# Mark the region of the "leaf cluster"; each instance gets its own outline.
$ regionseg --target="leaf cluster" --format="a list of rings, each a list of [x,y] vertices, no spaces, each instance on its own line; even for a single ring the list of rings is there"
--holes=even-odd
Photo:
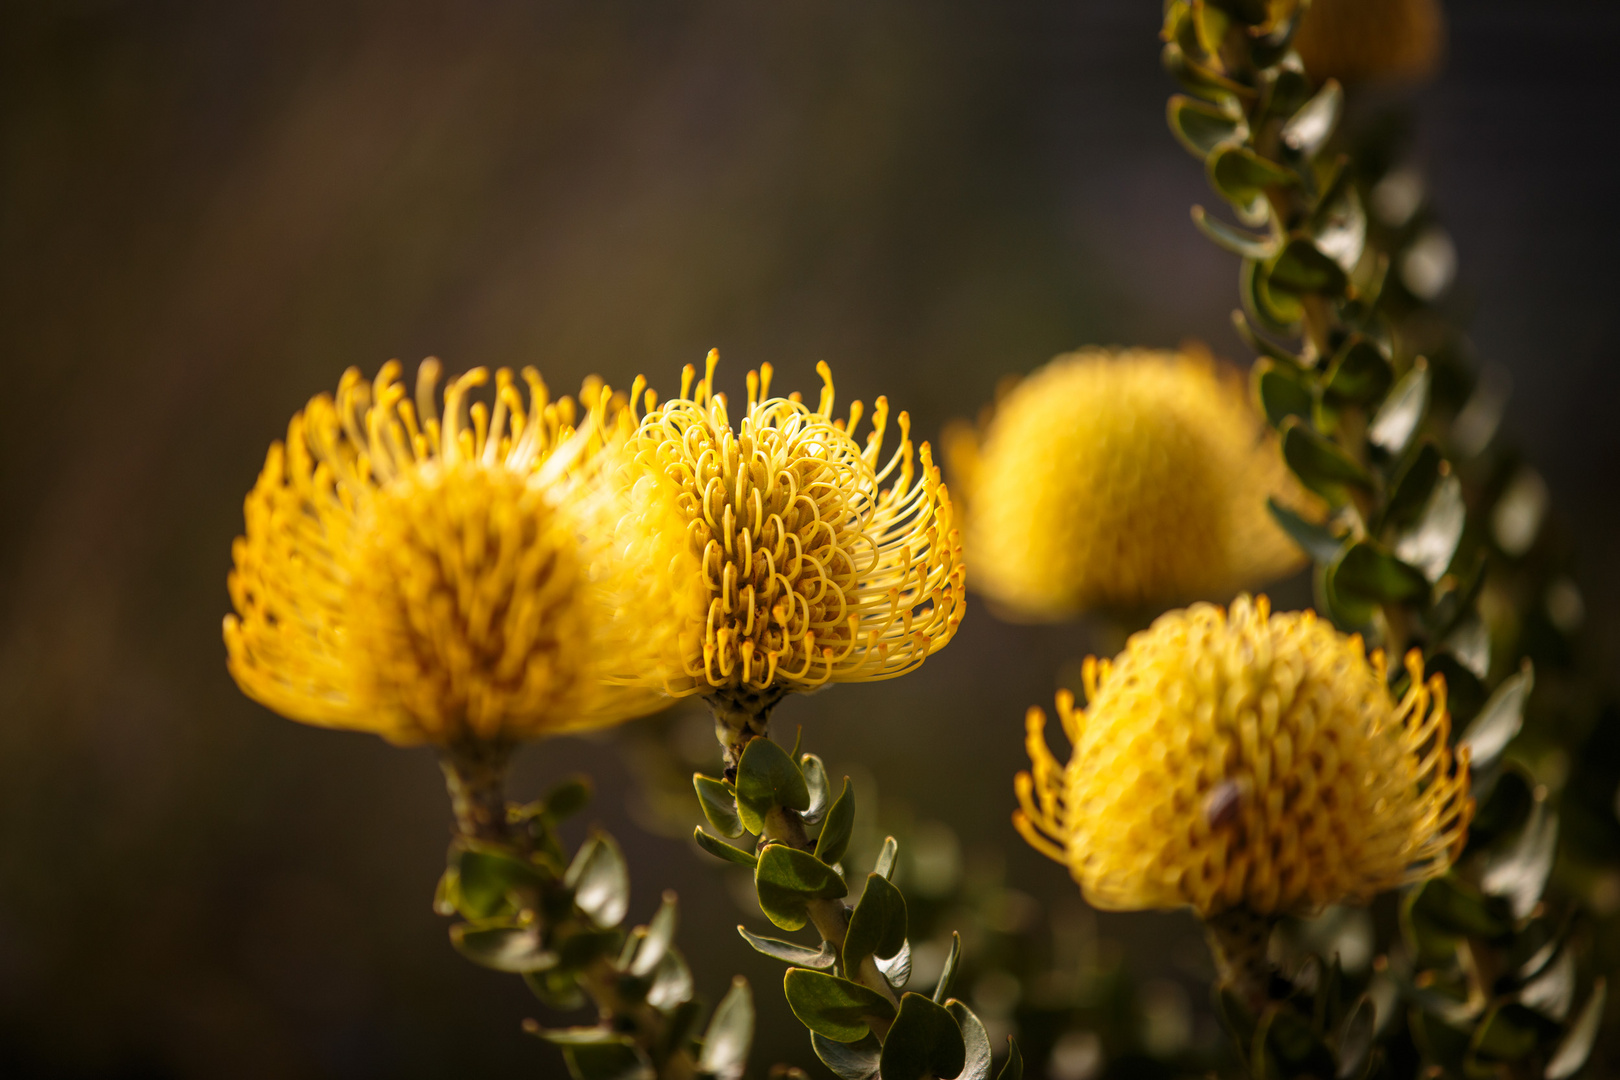
[[[1502,753],[1521,730],[1532,678],[1528,661],[1491,692],[1491,638],[1478,606],[1489,568],[1510,552],[1492,518],[1501,514],[1502,487],[1464,484],[1469,443],[1435,408],[1457,382],[1453,355],[1432,364],[1400,322],[1423,297],[1391,269],[1405,266],[1422,234],[1373,220],[1367,179],[1339,130],[1345,95],[1335,82],[1313,85],[1288,47],[1303,4],[1210,0],[1174,0],[1166,9],[1164,61],[1186,92],[1171,98],[1167,117],[1177,140],[1204,162],[1209,181],[1239,224],[1228,224],[1198,206],[1192,213],[1199,230],[1241,260],[1238,332],[1255,351],[1253,391],[1292,472],[1328,509],[1320,520],[1271,502],[1272,515],[1314,561],[1318,608],[1343,630],[1359,632],[1394,652],[1422,648],[1426,674],[1444,674],[1469,752],[1479,810],[1465,858],[1447,874],[1407,893],[1400,902],[1401,945],[1387,962],[1404,1004],[1404,1024],[1380,1016],[1375,1033],[1387,1047],[1406,1042],[1406,1053],[1382,1052],[1364,1004],[1338,1009],[1336,969],[1309,998],[1271,1003],[1258,1018],[1223,1009],[1253,1076],[1400,1074],[1401,1061],[1445,1076],[1570,1076],[1586,1061],[1601,1018],[1605,981],[1592,977],[1579,1010],[1579,921],[1544,902],[1559,837],[1555,797]]]
[[[763,736],[746,743],[733,780],[694,775],[693,783],[706,819],[718,837],[699,827],[694,837],[704,851],[752,870],[760,909],[779,930],[793,932],[813,924],[821,939],[819,947],[757,934],[739,925],[739,934],[756,951],[789,964],[783,990],[792,1012],[809,1031],[814,1052],[842,1080],[922,1080],[927,1077],[987,1080],[992,1074],[992,1049],[983,1024],[966,1004],[949,996],[962,950],[957,934],[940,979],[930,994],[906,991],[912,973],[906,899],[893,880],[899,845],[888,837],[852,905],[844,864],[855,819],[855,797],[847,776],[835,799],[823,761],[814,754],[787,751]],[[1010,1040],[1009,1053],[997,1080],[1017,1080],[1022,1074],[1022,1058]],[[754,841],[748,848],[726,842],[746,835]]]
[[[570,858],[556,834],[556,824],[584,807],[591,793],[587,781],[576,779],[562,782],[537,803],[508,807],[507,839],[497,842],[459,837],[452,844],[435,899],[437,912],[461,919],[449,929],[453,946],[471,961],[494,970],[519,974],[536,997],[552,1009],[569,1011],[594,1003],[600,1016],[596,1024],[549,1030],[530,1020],[525,1029],[560,1048],[574,1080],[652,1080],[669,1076],[736,1080],[743,1074],[753,1033],[753,1003],[747,983],[739,977],[700,1031],[705,1006],[695,997],[691,972],[674,943],[678,912],[675,894],[667,891],[650,922],[626,931],[623,926],[629,907],[629,874],[622,852],[610,835],[595,830]]]

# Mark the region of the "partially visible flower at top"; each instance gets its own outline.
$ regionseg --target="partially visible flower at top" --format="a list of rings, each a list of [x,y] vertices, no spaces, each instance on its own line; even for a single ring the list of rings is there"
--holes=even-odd
[[[1445,49],[1445,19],[1439,0],[1313,0],[1301,17],[1293,42],[1308,74],[1320,82],[1332,77],[1342,82],[1387,81],[1423,81],[1438,72]]]
[[[974,567],[974,584],[1008,616],[1028,620],[1060,619],[1091,608],[1134,610],[1146,605],[1223,595],[1282,576],[1303,564],[1304,554],[1274,523],[1264,505],[1268,496],[1310,513],[1310,498],[1289,473],[1238,377],[1223,375],[1203,348],[1191,345],[1178,352],[1089,348],[1059,357],[1006,392],[977,430],[959,422],[946,432],[946,463],[965,508],[966,552]]]
[[[1045,713],[1033,707],[1027,723],[1032,772],[1018,774],[1016,826],[1034,848],[1067,865],[1090,904],[1115,911],[1190,906],[1205,919],[1238,909],[1261,916],[1313,912],[1330,903],[1369,900],[1375,893],[1442,873],[1461,851],[1472,812],[1465,747],[1452,754],[1443,678],[1425,679],[1416,649],[1405,658],[1411,686],[1398,704],[1389,693],[1383,654],[1365,657],[1360,636],[1345,637],[1307,612],[1271,615],[1266,599],[1240,596],[1227,611],[1207,603],[1168,613],[1131,639],[1114,662],[1087,659],[1083,672],[1088,705],[1078,710],[1070,693],[1058,695],[1058,713],[1074,751],[1065,768],[1054,759],[1044,739]]]
[[[750,736],[762,733],[770,708],[788,692],[812,690],[828,683],[882,680],[910,672],[952,639],[964,611],[964,570],[949,495],[924,441],[914,462],[908,414],[899,413],[900,443],[886,461],[879,458],[890,412],[885,398],[877,398],[864,448],[854,439],[864,408],[852,402],[847,421],[832,419],[834,390],[826,363],[817,366],[824,383],[818,407],[810,410],[797,395],[769,397],[772,371],[768,364],[747,375],[748,399],[734,427],[726,397],[712,390],[718,353],[711,350],[701,382],[690,364],[683,373],[680,396],[648,411],[632,444],[639,464],[673,480],[706,597],[705,607],[688,625],[682,639],[686,692],[703,694],[714,708],[728,748],[735,750]]]
[[[567,396],[553,402],[537,372],[526,368],[527,401],[507,369],[496,372],[493,410],[467,396],[489,378],[481,367],[452,380],[445,391],[442,421],[436,407],[437,360],[421,364],[413,404],[399,380],[400,364],[389,361],[369,384],[355,368],[343,375],[335,400],[323,393],[291,420],[285,443],[273,443],[257,483],[245,502],[246,534],[235,542],[229,587],[236,613],[224,619],[229,668],[244,693],[290,719],[321,726],[374,732],[397,744],[501,745],[567,730],[601,726],[657,709],[670,664],[681,603],[679,565],[685,557],[672,494],[658,478],[636,472],[621,447],[636,423],[633,408],[594,378],[582,390],[583,417]]]

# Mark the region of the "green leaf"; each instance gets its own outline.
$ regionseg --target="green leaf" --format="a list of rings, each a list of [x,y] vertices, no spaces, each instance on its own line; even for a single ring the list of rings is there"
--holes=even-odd
[[[1525,659],[1519,672],[1503,681],[1492,694],[1481,711],[1469,725],[1459,740],[1459,745],[1468,747],[1471,755],[1470,767],[1476,771],[1485,769],[1494,763],[1522,727],[1524,706],[1534,684],[1533,668],[1530,660]]]
[[[1334,1075],[1338,1077],[1351,1077],[1360,1075],[1369,1060],[1374,1045],[1377,1009],[1372,999],[1365,992],[1357,1001],[1340,1028],[1336,1040],[1337,1068]]]
[[[847,850],[853,827],[855,812],[854,798],[849,778],[845,776],[842,792],[828,811],[816,844],[815,856],[828,864],[840,863]]]
[[[1256,1065],[1255,1073],[1266,1077],[1307,1075],[1327,1078],[1335,1073],[1334,1057],[1312,1029],[1311,1021],[1288,1003],[1272,1003],[1262,1014],[1253,1039],[1252,1058]]]
[[[1269,235],[1247,233],[1208,214],[1202,206],[1195,205],[1191,211],[1191,217],[1196,227],[1209,239],[1224,250],[1243,258],[1259,260],[1268,259],[1277,253],[1278,247],[1277,241]]]
[[[1541,1041],[1556,1029],[1547,1020],[1528,1008],[1513,1002],[1505,1002],[1497,1005],[1489,1011],[1476,1029],[1470,1048],[1474,1056],[1491,1061],[1512,1062],[1521,1060],[1534,1052]]]
[[[1475,890],[1452,873],[1427,881],[1412,899],[1412,909],[1430,919],[1435,927],[1454,936],[1469,936],[1490,939],[1498,939],[1512,930],[1512,915],[1500,902]]]
[[[835,1041],[813,1031],[811,1035],[812,1046],[819,1059],[841,1080],[873,1080],[877,1075],[880,1064],[881,1046],[874,1037],[870,1036],[851,1044]]]
[[[1272,291],[1283,289],[1296,294],[1313,293],[1336,296],[1343,292],[1347,283],[1345,272],[1337,262],[1317,248],[1312,240],[1302,235],[1296,235],[1288,240],[1282,250],[1269,264],[1267,282]]]
[[[1345,498],[1344,487],[1353,486],[1371,490],[1373,480],[1362,467],[1342,449],[1295,418],[1286,418],[1280,430],[1282,451],[1285,461],[1305,485],[1333,502],[1343,502]]]
[[[575,970],[558,968],[549,970],[526,972],[522,974],[523,981],[540,1001],[559,1012],[567,1012],[582,1007],[587,999],[578,984]]]
[[[1270,288],[1268,262],[1245,258],[1240,265],[1239,289],[1244,312],[1261,327],[1271,333],[1292,334],[1303,317],[1304,309],[1297,297],[1284,290],[1274,291]]]
[[[726,861],[752,869],[757,866],[758,859],[753,853],[726,843],[708,834],[700,826],[694,828],[694,840],[704,850]]]
[[[1565,948],[1558,951],[1556,959],[1519,991],[1518,999],[1521,1004],[1550,1019],[1561,1022],[1567,1019],[1573,1003],[1576,981],[1576,967],[1573,949]]]
[[[613,955],[619,951],[624,935],[616,929],[590,929],[581,923],[575,922],[571,931],[565,929],[554,944],[559,966],[577,969],[585,967],[599,957]]]
[[[1212,102],[1221,103],[1230,98],[1253,99],[1254,91],[1250,88],[1223,77],[1191,59],[1176,41],[1167,42],[1161,53],[1161,60],[1165,68],[1187,92]]]
[[[838,899],[846,895],[847,888],[834,869],[808,853],[780,844],[769,844],[761,854],[755,874],[755,884],[761,909],[774,924],[784,930],[799,930],[808,922],[808,902],[815,899]]]
[[[1221,143],[1234,139],[1240,142],[1247,136],[1247,126],[1240,113],[1234,116],[1225,109],[1181,95],[1172,95],[1167,106],[1167,119],[1172,133],[1187,150],[1202,161]]]
[[[1382,350],[1364,336],[1357,334],[1349,337],[1334,356],[1327,370],[1325,385],[1327,391],[1347,401],[1363,403],[1382,397],[1393,382],[1393,371]]]
[[[1300,369],[1292,363],[1279,363],[1266,358],[1259,358],[1252,369],[1255,393],[1268,423],[1277,428],[1290,415],[1309,420],[1313,413],[1314,401]]]
[[[879,874],[873,873],[868,876],[864,891],[850,918],[844,942],[842,955],[844,970],[850,973],[860,973],[862,961],[869,956],[884,959],[895,957],[906,943],[907,925],[907,908],[901,891]]]
[[[1418,521],[1395,538],[1394,553],[1407,564],[1417,567],[1430,582],[1438,582],[1452,563],[1464,531],[1467,510],[1460,482],[1455,475],[1441,476],[1433,489]]]
[[[899,1012],[884,1041],[879,1070],[884,1080],[921,1080],[933,1076],[954,1078],[963,1070],[966,1060],[965,1042],[956,1020],[944,1006],[921,994],[907,993],[902,996]]]
[[[580,848],[565,875],[565,882],[574,892],[574,903],[598,927],[606,928],[616,926],[623,920],[628,908],[629,886],[628,869],[621,851],[615,841],[605,833],[594,832]]]
[[[810,796],[810,806],[800,815],[807,824],[815,824],[821,820],[827,809],[831,796],[829,779],[822,761],[816,754],[806,754],[801,757],[801,768]]]
[[[1009,1049],[1009,1055],[996,1079],[998,1080],[1022,1080],[1023,1074],[1023,1058],[1016,1043],[1010,1035],[1008,1039]]]
[[[1428,404],[1430,378],[1427,364],[1420,362],[1401,378],[1376,412],[1369,426],[1367,435],[1370,441],[1392,455],[1399,455],[1404,451],[1421,421]]]
[[[1330,79],[1323,84],[1322,88],[1291,117],[1281,130],[1282,141],[1290,149],[1307,158],[1314,157],[1326,143],[1337,125],[1342,109],[1344,96],[1338,81]]]
[[[484,919],[511,908],[509,898],[513,890],[538,889],[546,879],[533,865],[502,849],[486,845],[462,846],[454,855],[457,897],[456,910],[465,917],[474,920]]]
[[[1408,565],[1366,539],[1350,543],[1327,568],[1326,575],[1329,590],[1348,610],[1362,614],[1356,625],[1363,625],[1370,620],[1373,609],[1380,605],[1423,600],[1430,592],[1430,583],[1421,571]]]
[[[694,987],[692,972],[677,949],[669,948],[661,956],[645,994],[647,1004],[667,1014],[692,999]]]
[[[573,1080],[654,1080],[656,1074],[650,1060],[626,1038],[621,1037],[618,1041],[563,1047],[563,1054]]]
[[[1310,222],[1310,233],[1317,249],[1335,262],[1347,276],[1355,271],[1365,250],[1367,230],[1367,217],[1355,186],[1341,172],[1341,179],[1320,205]],[[1357,293],[1356,298],[1371,311],[1383,282],[1375,264],[1373,277],[1364,283],[1369,287],[1366,293]]]
[[[1299,181],[1295,173],[1260,156],[1250,149],[1240,144],[1228,142],[1213,148],[1207,159],[1206,166],[1211,185],[1227,200],[1237,206],[1247,207],[1264,194],[1265,188],[1273,186],[1283,187],[1295,185]]]
[[[1257,353],[1281,364],[1289,364],[1303,369],[1306,365],[1296,356],[1260,335],[1251,325],[1242,310],[1234,310],[1231,315],[1234,328],[1241,338]]]
[[[960,933],[953,931],[951,945],[933,996],[935,1002],[942,1003],[948,998],[960,960],[962,947]]]
[[[1324,565],[1332,562],[1338,555],[1343,543],[1342,538],[1334,534],[1328,526],[1308,521],[1290,509],[1279,504],[1274,498],[1268,497],[1267,508],[1274,520],[1316,563]]]
[[[893,872],[897,855],[897,842],[890,836],[885,838],[874,866],[874,871],[887,879],[892,879]]]
[[[906,986],[911,976],[912,968],[912,951],[909,941],[905,941],[899,951],[891,958],[874,960],[875,964],[890,986],[896,989],[900,989]]]
[[[889,1020],[895,1016],[894,1007],[886,998],[863,985],[825,973],[801,968],[791,968],[784,975],[784,993],[795,1016],[810,1030],[837,1042],[853,1044],[870,1033],[870,1019]]]
[[[1549,1061],[1544,1074],[1547,1080],[1568,1080],[1587,1062],[1600,1030],[1606,999],[1606,979],[1600,977],[1595,980],[1592,993],[1577,1019],[1570,1027]]]
[[[749,945],[762,954],[795,966],[824,970],[831,969],[838,960],[838,951],[832,943],[823,941],[819,951],[789,942],[753,934],[740,924],[738,932]]]
[[[1501,839],[1517,835],[1529,818],[1534,805],[1534,780],[1518,765],[1510,762],[1498,772],[1489,769],[1475,770],[1472,780],[1477,809],[1468,831],[1467,851],[1472,854],[1494,847]]]
[[[1541,898],[1555,859],[1559,823],[1557,814],[1549,808],[1546,789],[1536,788],[1529,818],[1517,837],[1504,851],[1487,856],[1480,878],[1480,887],[1487,894],[1504,897],[1510,905],[1514,916],[1521,919],[1529,915]]]
[[[1424,439],[1398,471],[1391,485],[1380,525],[1404,526],[1412,523],[1420,517],[1439,478],[1444,461],[1440,452],[1432,440]]]
[[[743,826],[739,813],[735,787],[729,782],[708,777],[694,772],[693,783],[705,817],[713,828],[724,837],[736,838],[742,834]]]
[[[592,782],[588,776],[577,775],[564,779],[547,791],[542,800],[544,815],[552,822],[561,821],[582,811],[588,804],[592,796]]]
[[[544,970],[556,966],[558,959],[557,955],[544,947],[539,927],[534,925],[478,927],[472,924],[458,924],[450,928],[451,944],[466,958],[481,966],[504,972],[519,973]]]
[[[721,1080],[739,1080],[745,1068],[754,1033],[755,1013],[750,989],[746,979],[739,976],[733,979],[730,989],[717,1006],[703,1037],[703,1046],[698,1061],[699,1070]]]
[[[968,1006],[954,998],[945,1002],[945,1007],[957,1024],[965,1045],[965,1064],[955,1080],[989,1080],[992,1063],[992,1052],[987,1032],[979,1019]]]
[[[635,953],[626,970],[634,977],[645,977],[653,973],[669,948],[674,936],[677,923],[677,897],[673,891],[666,890],[662,895],[660,907],[646,926]]]
[[[810,795],[802,772],[782,748],[767,738],[759,737],[749,741],[739,763],[736,784],[737,808],[743,825],[750,833],[759,834],[764,831],[766,816],[774,809],[780,807],[797,811],[809,809]]]

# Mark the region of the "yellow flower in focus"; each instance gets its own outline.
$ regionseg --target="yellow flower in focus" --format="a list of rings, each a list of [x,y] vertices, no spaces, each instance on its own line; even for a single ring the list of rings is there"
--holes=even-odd
[[[914,462],[908,414],[899,413],[900,444],[886,462],[879,459],[889,414],[886,398],[877,399],[864,448],[854,437],[864,409],[853,402],[847,421],[832,419],[833,385],[826,364],[817,365],[825,385],[817,409],[806,408],[798,395],[769,397],[772,369],[768,364],[747,375],[748,399],[734,427],[725,396],[712,391],[717,352],[710,351],[704,378],[694,387],[695,369],[685,368],[679,397],[649,410],[632,445],[639,464],[676,482],[692,554],[698,557],[706,604],[687,626],[682,641],[687,692],[704,694],[734,736],[761,734],[768,710],[788,692],[811,690],[828,683],[887,679],[910,672],[950,640],[962,618],[964,569],[948,493],[924,441]]]
[[[1303,553],[1272,521],[1264,503],[1267,497],[1307,510],[1308,497],[1293,478],[1235,376],[1222,376],[1207,352],[1191,347],[1180,352],[1089,349],[1059,357],[1015,386],[997,403],[980,436],[959,423],[946,434],[947,463],[966,507],[966,546],[978,588],[1010,616],[1035,620],[1063,618],[1091,608],[1133,609],[1146,604],[1220,595],[1282,576],[1303,564]]]
[[[235,542],[229,586],[236,612],[224,620],[229,669],[245,694],[291,719],[316,725],[370,731],[401,744],[500,743],[615,722],[658,707],[658,677],[669,670],[679,600],[668,567],[684,554],[672,496],[656,478],[636,474],[620,448],[634,427],[634,409],[593,379],[581,394],[587,415],[577,419],[571,398],[551,402],[537,372],[526,369],[527,402],[507,369],[496,373],[494,408],[466,397],[489,378],[484,368],[467,372],[446,387],[442,422],[436,408],[437,360],[420,367],[414,403],[406,397],[397,361],[385,364],[372,384],[350,368],[333,398],[321,394],[290,422],[286,443],[273,443],[258,482],[245,501],[246,534]]]
[[[1461,851],[1472,812],[1465,748],[1452,757],[1443,678],[1424,680],[1417,650],[1405,660],[1413,685],[1398,704],[1389,696],[1383,654],[1365,657],[1360,636],[1346,637],[1307,612],[1271,615],[1267,599],[1239,597],[1228,611],[1206,603],[1167,613],[1132,639],[1113,663],[1088,659],[1083,670],[1088,707],[1076,710],[1071,694],[1058,695],[1058,713],[1074,751],[1067,767],[1060,767],[1044,742],[1045,713],[1031,708],[1027,726],[1032,772],[1018,775],[1018,829],[1035,848],[1068,865],[1088,901],[1101,909],[1131,910],[1190,906],[1205,918],[1238,908],[1260,915],[1306,912],[1343,900],[1364,901],[1377,892],[1441,873]]]
[[[1383,79],[1419,81],[1434,75],[1440,66],[1445,46],[1445,21],[1439,0],[1313,0],[1302,16],[1293,41],[1307,72],[1318,81],[1334,78],[1344,83]]]

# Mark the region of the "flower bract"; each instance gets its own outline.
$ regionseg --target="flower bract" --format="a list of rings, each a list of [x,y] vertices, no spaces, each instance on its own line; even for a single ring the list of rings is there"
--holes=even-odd
[[[632,408],[597,380],[586,383],[581,416],[570,398],[552,401],[537,373],[526,369],[527,399],[508,370],[496,372],[493,407],[467,398],[489,375],[479,368],[450,381],[437,412],[438,361],[423,362],[411,401],[392,361],[369,383],[353,368],[343,376],[335,398],[319,395],[291,420],[285,442],[273,443],[257,483],[245,502],[246,533],[235,542],[229,586],[236,613],[224,621],[230,671],[246,694],[290,718],[306,723],[374,732],[398,743],[510,742],[610,722],[655,709],[673,647],[680,593],[672,568],[684,556],[672,496],[656,478],[636,472],[621,448],[635,421]]]
[[[1425,681],[1416,649],[1405,659],[1411,686],[1397,702],[1389,692],[1383,654],[1364,655],[1360,636],[1344,636],[1308,612],[1271,615],[1266,599],[1242,597],[1227,610],[1207,603],[1168,613],[1133,638],[1114,662],[1088,660],[1083,670],[1088,705],[1078,709],[1071,694],[1059,694],[1057,711],[1074,751],[1066,767],[1055,761],[1044,740],[1045,713],[1032,708],[1027,723],[1032,770],[1018,776],[1018,828],[1034,847],[1067,864],[1089,902],[1103,909],[1193,908],[1204,918],[1238,908],[1262,915],[1312,911],[1339,901],[1363,901],[1381,891],[1441,873],[1460,853],[1472,813],[1466,750],[1451,751],[1444,681],[1437,675]]]
[[[1207,353],[1191,346],[1179,352],[1089,349],[1059,357],[1005,393],[977,434],[958,424],[947,439],[948,464],[966,505],[966,551],[974,567],[974,584],[1007,616],[1033,621],[1062,618],[1092,608],[1135,610],[1145,605],[1225,595],[1282,576],[1303,564],[1303,554],[1268,516],[1267,496],[1304,509],[1309,498],[1287,470],[1237,377],[1221,373]]]

